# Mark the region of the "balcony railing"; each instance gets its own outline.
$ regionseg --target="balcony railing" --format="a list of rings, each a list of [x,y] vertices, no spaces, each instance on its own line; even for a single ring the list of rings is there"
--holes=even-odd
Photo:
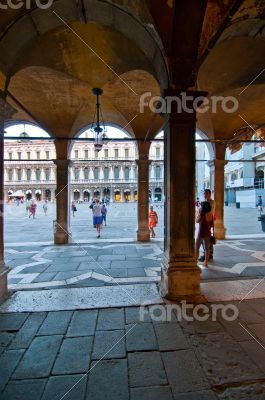
[[[137,184],[138,180],[136,178],[132,179],[71,179],[71,183],[76,184],[107,184],[105,183],[112,184],[131,184]],[[45,180],[14,180],[14,179],[10,181],[8,180],[5,181],[5,185],[38,185],[56,184],[56,180],[55,179]],[[163,178],[153,178],[149,179],[150,184],[151,183],[158,183],[162,184],[163,182]]]

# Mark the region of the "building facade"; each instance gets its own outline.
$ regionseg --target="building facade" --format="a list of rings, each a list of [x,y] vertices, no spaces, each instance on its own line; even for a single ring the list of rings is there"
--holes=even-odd
[[[102,198],[108,197],[111,202],[133,202],[138,200],[138,184],[137,147],[133,141],[109,141],[100,152],[95,152],[93,142],[82,142],[76,141],[73,146],[71,152],[70,195],[71,199],[80,202],[88,202],[95,196]],[[56,166],[53,161],[56,157],[54,144],[52,140],[29,140],[5,141],[5,168],[4,172],[5,184],[5,198],[7,202],[17,197],[34,198],[39,201],[46,199],[52,202],[55,200],[56,180]],[[164,153],[163,142],[153,142],[150,148],[149,197],[151,201],[162,201],[164,194],[163,184],[164,178],[164,164],[163,159]]]
[[[250,143],[244,143],[240,149],[234,153],[232,153],[227,149],[226,156],[226,164],[224,170],[224,185],[225,197],[224,197],[226,205],[240,203],[239,207],[255,207],[258,195],[263,196],[263,202],[265,202],[265,182],[264,178],[265,174],[265,149],[264,142],[257,143],[252,142]],[[212,188],[210,163],[206,163],[204,170],[204,188]]]

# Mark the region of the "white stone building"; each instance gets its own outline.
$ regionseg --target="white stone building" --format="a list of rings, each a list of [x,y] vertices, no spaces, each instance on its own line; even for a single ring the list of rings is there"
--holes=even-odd
[[[71,170],[70,187],[71,199],[78,201],[90,201],[93,196],[109,197],[111,202],[137,201],[137,149],[134,141],[120,141],[110,140],[99,153],[95,152],[93,142],[85,141],[75,141],[71,151],[72,166]],[[56,157],[54,144],[52,140],[31,140],[30,138],[19,141],[5,141],[5,197],[8,202],[15,194],[22,195],[26,198],[32,197],[41,200],[48,199],[54,202],[56,186],[56,167],[53,161]],[[152,142],[149,157],[151,161],[149,177],[149,196],[152,201],[162,201],[164,194],[163,184],[164,168],[163,155],[164,157],[163,141]]]

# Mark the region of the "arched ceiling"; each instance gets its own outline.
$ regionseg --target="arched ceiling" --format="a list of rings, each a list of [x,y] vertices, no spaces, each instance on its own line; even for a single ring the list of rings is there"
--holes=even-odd
[[[45,10],[36,8],[12,10],[6,10],[0,14],[0,85],[4,75],[9,76],[8,89],[54,136],[72,136],[83,126],[91,121],[95,100],[91,94],[91,88],[97,86],[104,88],[102,106],[106,121],[124,126],[137,137],[144,137],[148,134],[153,135],[162,127],[162,118],[148,110],[139,115],[139,96],[147,90],[156,95],[169,86],[169,80],[172,87],[178,90],[194,87],[199,66],[198,85],[200,89],[209,91],[209,95],[238,95],[251,80],[263,67],[265,48],[263,34],[265,2],[261,0],[190,0],[183,2],[172,0],[84,0],[84,10],[81,1],[63,0],[54,0],[52,8]],[[218,110],[217,114],[210,113],[206,116],[200,117],[198,123],[217,137],[229,137],[234,134],[233,130],[242,127],[238,113],[227,115]],[[261,121],[263,117],[263,75],[254,84],[240,95],[240,112],[252,121]],[[13,102],[19,111],[15,118],[25,117],[25,113]]]
[[[238,102],[238,109],[231,113],[224,112],[219,106],[216,112],[211,112],[210,117],[216,139],[231,139],[242,127],[251,126],[258,126],[265,123],[265,62],[265,1],[246,0],[235,15],[202,65],[199,71],[198,78],[198,88],[208,91],[209,97],[214,96],[233,96]],[[203,126],[204,122],[199,115],[198,122],[198,127]]]

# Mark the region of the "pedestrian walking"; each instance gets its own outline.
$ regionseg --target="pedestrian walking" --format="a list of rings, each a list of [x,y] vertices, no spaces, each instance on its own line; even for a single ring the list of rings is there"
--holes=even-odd
[[[100,238],[100,233],[102,221],[101,206],[99,199],[97,198],[94,205],[93,206],[93,223],[95,227],[96,225],[97,234],[97,238]]]
[[[72,201],[71,210],[72,208],[72,213],[73,217],[75,217],[75,213],[77,210],[76,206],[74,201]]]
[[[35,214],[36,216],[37,205],[35,201],[33,200],[32,199],[32,203],[30,207],[29,214],[29,219],[32,215],[33,217],[34,220],[36,218]]]
[[[45,200],[44,205],[43,203],[43,208],[45,216],[47,216],[48,206],[48,200]]]
[[[102,226],[105,221],[105,227],[106,225],[106,221],[107,211],[108,211],[106,206],[103,202],[101,210],[102,220]]]
[[[153,206],[150,206],[149,217],[149,230],[150,228],[152,238],[156,237],[156,235],[154,229],[157,226],[158,222],[158,216],[156,212],[155,210],[154,212]]]
[[[260,214],[261,216],[263,212],[263,203],[262,196],[260,195],[258,196],[257,207]]]
[[[31,199],[27,199],[26,202],[26,213],[29,214],[31,205],[32,203]]]
[[[213,225],[213,221],[210,203],[207,201],[202,202],[195,222],[199,224],[199,228],[196,240],[195,250],[196,260],[197,262],[199,255],[200,246],[203,245],[205,251],[205,255],[203,263],[204,267],[208,267],[208,261],[210,257],[210,247],[211,229]]]
[[[216,212],[215,210],[216,206],[215,202],[211,197],[211,190],[209,189],[205,189],[204,192],[204,197],[205,201],[209,202],[209,203],[211,207],[212,223],[212,227],[214,231],[214,222],[216,219]],[[213,244],[211,241],[210,246],[210,251],[209,260],[212,260],[213,258]],[[199,259],[199,261],[203,262],[205,259],[205,254],[206,252],[204,248],[204,253]]]

